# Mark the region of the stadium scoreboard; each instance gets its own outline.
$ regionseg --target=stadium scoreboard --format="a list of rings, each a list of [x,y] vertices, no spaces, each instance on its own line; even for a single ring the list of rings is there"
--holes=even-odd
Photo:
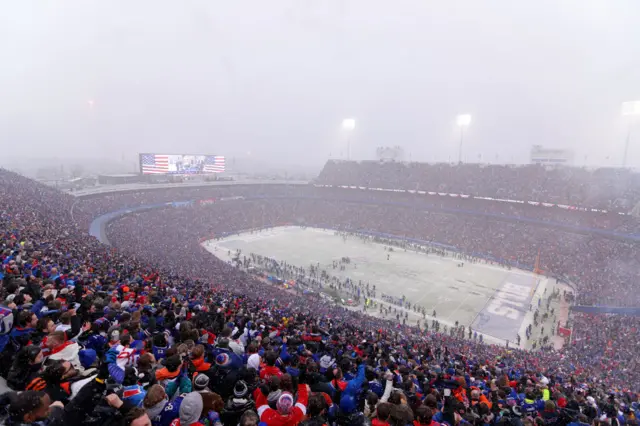
[[[175,154],[139,153],[140,174],[171,174],[171,175],[206,174],[221,173],[225,171],[225,157],[218,155],[205,155]]]

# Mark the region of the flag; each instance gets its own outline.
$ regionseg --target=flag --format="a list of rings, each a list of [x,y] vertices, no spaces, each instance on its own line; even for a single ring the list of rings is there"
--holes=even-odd
[[[141,154],[141,166],[143,174],[163,174],[169,172],[169,155],[147,154]]]
[[[571,335],[571,329],[558,326],[558,335],[562,337],[570,337]]]
[[[204,173],[220,173],[225,171],[225,156],[207,156],[204,163],[203,170]]]

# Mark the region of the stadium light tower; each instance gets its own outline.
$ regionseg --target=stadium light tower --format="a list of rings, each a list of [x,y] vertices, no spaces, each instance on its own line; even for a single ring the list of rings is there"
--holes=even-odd
[[[347,133],[347,159],[350,160],[351,148],[351,135],[353,131],[355,128],[356,122],[354,118],[347,118],[342,121],[342,127]]]
[[[471,121],[471,114],[461,114],[457,116],[457,125],[460,129],[459,155],[458,162],[461,163],[462,161],[462,149],[464,129],[470,125]]]
[[[625,145],[623,159],[623,167],[627,165],[628,148],[629,148],[631,130],[633,119],[640,116],[640,101],[630,101],[622,103],[622,115],[628,117],[628,130]]]

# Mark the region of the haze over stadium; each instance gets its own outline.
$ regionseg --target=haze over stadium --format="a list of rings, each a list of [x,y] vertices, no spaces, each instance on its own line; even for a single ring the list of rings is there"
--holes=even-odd
[[[640,170],[640,3],[630,1],[507,2],[498,0],[443,2],[338,0],[225,3],[142,1],[83,2],[71,0],[62,4],[7,3],[0,15],[0,143],[0,423],[5,425],[266,426],[634,426],[640,415]]]

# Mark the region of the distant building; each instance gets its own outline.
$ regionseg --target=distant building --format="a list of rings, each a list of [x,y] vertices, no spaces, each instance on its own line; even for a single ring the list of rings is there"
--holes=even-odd
[[[571,165],[574,159],[574,155],[573,151],[564,149],[559,149],[545,148],[541,145],[533,145],[531,149],[530,160],[531,164],[550,164],[548,165],[558,164]]]
[[[376,159],[380,161],[404,161],[404,150],[399,146],[392,147],[378,147],[376,150]]]

